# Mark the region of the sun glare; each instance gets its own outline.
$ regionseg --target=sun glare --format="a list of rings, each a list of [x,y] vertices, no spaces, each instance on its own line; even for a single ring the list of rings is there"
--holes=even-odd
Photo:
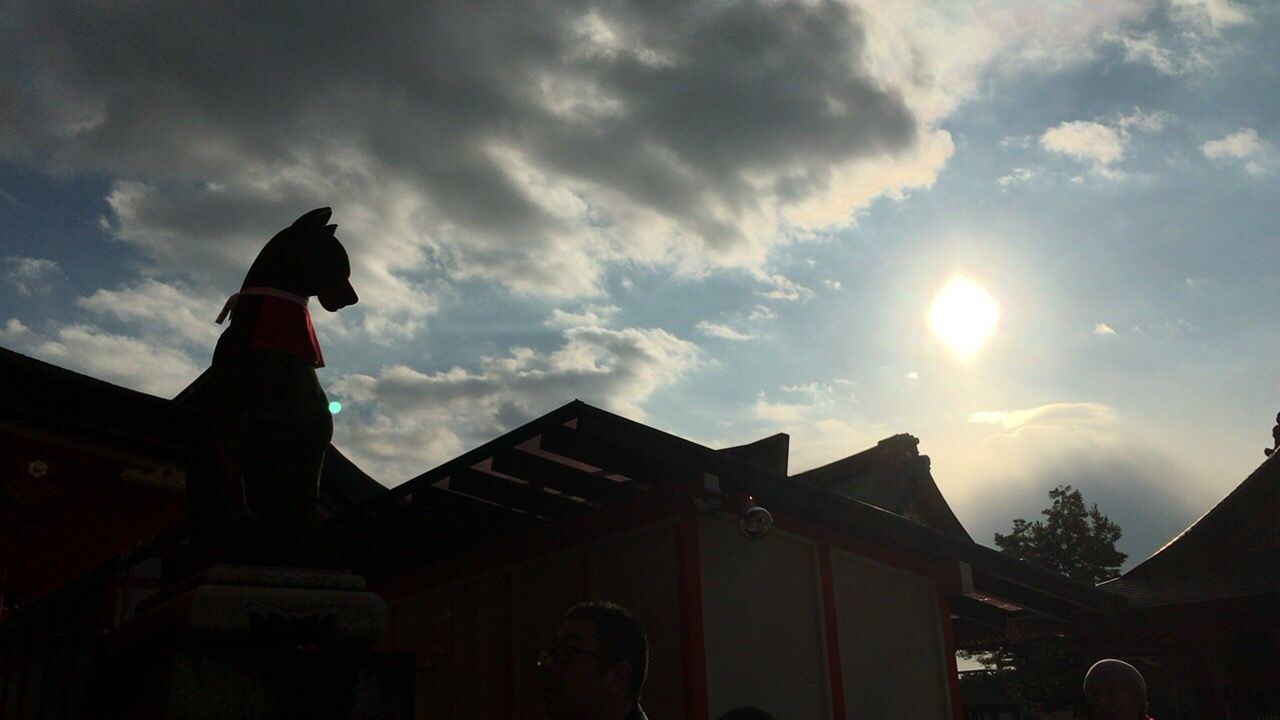
[[[995,332],[999,317],[999,306],[987,291],[980,285],[964,277],[954,277],[935,296],[929,309],[928,320],[930,329],[954,357],[963,362],[972,361]]]

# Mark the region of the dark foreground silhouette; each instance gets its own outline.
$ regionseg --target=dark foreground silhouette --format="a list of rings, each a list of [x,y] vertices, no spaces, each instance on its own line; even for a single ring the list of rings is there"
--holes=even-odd
[[[316,526],[314,517],[319,473],[334,429],[327,399],[314,370],[324,365],[307,306],[313,295],[331,313],[359,300],[350,282],[350,259],[330,223],[331,208],[319,208],[305,214],[266,243],[247,273],[240,291],[229,299],[217,321],[230,317],[230,324],[217,343],[210,369],[194,392],[180,399],[205,411],[203,461],[188,481],[187,498],[193,544],[201,565],[213,561],[324,567],[336,562]]]

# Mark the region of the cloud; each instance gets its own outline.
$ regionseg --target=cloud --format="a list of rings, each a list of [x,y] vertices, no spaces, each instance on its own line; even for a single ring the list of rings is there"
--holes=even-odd
[[[1065,155],[1084,162],[1091,162],[1095,168],[1107,168],[1120,160],[1124,153],[1124,145],[1122,137],[1116,129],[1091,121],[1069,121],[1047,130],[1040,136],[1040,143],[1046,150]]]
[[[792,301],[806,300],[811,299],[814,295],[813,291],[780,274],[765,274],[760,277],[761,282],[766,285],[766,289],[760,291],[760,294],[767,298],[775,300]]]
[[[822,282],[824,286],[831,290],[838,291],[842,289],[842,284],[839,280],[825,279]]]
[[[1140,33],[1117,35],[1116,40],[1122,47],[1126,61],[1134,63],[1145,63],[1164,75],[1179,75],[1188,71],[1187,57],[1162,45],[1159,36],[1154,32]]]
[[[1115,121],[1116,127],[1123,131],[1138,131],[1148,133],[1154,133],[1162,131],[1168,124],[1174,120],[1174,116],[1167,112],[1158,110],[1154,111],[1144,111],[1139,107],[1134,107],[1129,114],[1119,116]]]
[[[784,385],[779,388],[785,392],[796,393],[804,393],[816,398],[830,394],[832,387],[830,384],[814,382],[808,382],[791,385]]]
[[[1015,517],[1038,520],[1040,510],[1049,504],[1047,492],[1059,484],[1069,484],[1081,490],[1087,503],[1097,503],[1102,512],[1118,522],[1125,532],[1118,549],[1130,554],[1126,568],[1142,561],[1203,511],[1196,487],[1200,487],[1159,448],[1148,444],[1110,405],[1094,402],[1061,402],[1017,410],[973,412],[966,427],[943,437],[922,436],[922,449],[933,457],[933,473],[950,504],[977,542],[990,545],[993,532],[1008,532]]]
[[[613,305],[601,305],[589,304],[580,308],[578,312],[570,312],[559,309],[553,310],[552,314],[544,323],[550,326],[560,328],[583,327],[603,327],[608,325],[610,318],[621,309]]]
[[[66,172],[97,172],[116,179],[109,198],[111,231],[167,272],[232,278],[243,272],[245,256],[304,210],[329,203],[357,259],[356,279],[368,312],[395,317],[400,328],[424,321],[440,299],[422,278],[484,279],[527,293],[565,297],[600,295],[604,267],[625,260],[692,273],[723,267],[760,269],[773,246],[814,227],[848,223],[857,209],[886,194],[895,195],[930,184],[951,152],[950,137],[923,124],[899,85],[873,74],[865,15],[840,2],[741,3],[567,3],[548,7],[509,2],[459,11],[449,5],[296,7],[155,8],[119,4],[97,7],[20,3],[0,32],[0,59],[12,70],[0,86],[0,156]]]
[[[754,335],[742,332],[724,324],[714,323],[707,321],[699,321],[697,325],[698,330],[709,336],[732,341],[746,341],[754,339]]]
[[[1205,157],[1212,160],[1240,160],[1248,173],[1255,175],[1265,174],[1270,169],[1272,149],[1270,144],[1260,139],[1255,129],[1246,127],[1218,139],[1207,141],[1200,148]]]
[[[593,325],[564,328],[562,346],[547,353],[524,347],[512,347],[505,355],[482,357],[475,367],[426,372],[403,365],[388,366],[374,375],[350,373],[330,385],[330,394],[344,403],[344,413],[336,428],[335,443],[383,482],[394,485],[445,460],[467,446],[486,440],[576,397],[642,421],[645,415],[642,404],[659,390],[678,381],[698,365],[698,347],[663,330],[651,328],[609,329]]]
[[[1164,22],[1148,23],[1146,28],[1123,27],[1102,33],[1103,41],[1118,44],[1127,62],[1146,64],[1162,74],[1175,76],[1210,72],[1217,66],[1224,54],[1221,31],[1229,27],[1246,23],[1251,19],[1247,9],[1229,0],[1172,0]]]
[[[1007,190],[1009,187],[1026,182],[1037,176],[1040,173],[1038,168],[1018,167],[1012,169],[1009,174],[1003,176],[997,179],[997,183],[1003,190]]]
[[[771,402],[764,392],[759,393],[752,408],[752,415],[758,419],[791,425],[810,422],[830,409],[838,399],[834,383],[812,381],[790,385],[783,385],[778,389],[791,396],[802,396],[803,402]]]
[[[1110,179],[1120,179],[1125,175],[1114,167],[1125,156],[1126,146],[1134,132],[1151,133],[1161,132],[1174,116],[1162,111],[1147,112],[1136,106],[1129,114],[1103,120],[1084,120],[1068,121],[1047,130],[1040,136],[1039,143],[1045,150],[1070,157],[1078,161],[1091,164],[1091,172],[1095,175]],[[1073,182],[1080,182],[1078,178],[1073,178]]]
[[[756,305],[747,317],[748,321],[753,322],[762,322],[776,319],[777,315],[773,309],[765,305]]]
[[[90,325],[74,324],[58,326],[51,335],[36,332],[15,319],[10,319],[0,331],[0,343],[26,354],[107,381],[163,397],[172,397],[197,377],[202,369],[183,351],[137,338],[110,333]]]
[[[1105,323],[1097,323],[1092,330],[1092,335],[1109,336],[1116,335],[1116,332],[1112,327]]]
[[[1007,430],[1016,430],[1027,427],[1065,426],[1090,427],[1110,424],[1116,420],[1114,411],[1109,407],[1100,403],[1080,403],[1053,403],[1027,409],[1006,411],[980,411],[969,414],[968,420],[970,423],[998,425]]]
[[[113,213],[107,224],[114,236],[142,251],[151,274],[179,278],[203,287],[220,287],[228,295],[237,290],[253,259],[271,236],[309,209],[332,204],[337,232],[352,258],[352,282],[360,296],[360,303],[344,312],[349,322],[380,342],[413,336],[436,311],[446,289],[426,276],[432,249],[423,243],[416,224],[426,211],[415,191],[389,173],[380,176],[369,162],[347,150],[321,157],[316,154],[296,158],[288,167],[267,168],[247,157],[242,172],[198,187],[117,180],[106,200]]]
[[[759,393],[749,409],[749,415],[744,424],[758,437],[783,431],[791,435],[789,471],[794,473],[844,457],[872,446],[879,440],[892,433],[881,424],[864,419],[857,405],[858,401],[851,390],[852,382],[842,377],[827,381],[813,381],[780,386],[785,399],[772,399],[764,392]]]
[[[4,258],[5,263],[9,266],[4,275],[5,283],[24,298],[48,295],[52,290],[54,278],[62,273],[58,263],[47,259],[18,256],[9,256]]]
[[[1175,17],[1186,23],[1203,25],[1207,25],[1208,30],[1215,33],[1223,28],[1246,23],[1250,20],[1249,10],[1231,0],[1171,0],[1171,5],[1174,10]]]
[[[756,418],[773,422],[786,424],[798,422],[805,418],[811,408],[810,404],[796,403],[770,402],[762,393],[755,402],[752,408],[752,414]]]
[[[128,325],[136,332],[156,340],[179,341],[189,346],[211,353],[222,328],[213,322],[223,302],[210,294],[201,294],[181,284],[162,282],[149,278],[115,290],[99,289],[90,295],[78,298],[77,305],[101,317],[105,317]]]
[[[931,186],[956,149],[941,122],[994,74],[1048,71],[1092,58],[1101,33],[1144,18],[1151,8],[1144,1],[984,2],[976,6],[903,0],[857,8],[841,2],[574,2],[543,6],[509,1],[461,10],[447,4],[312,7],[301,3],[173,8],[116,4],[87,6],[18,1],[0,33],[0,157],[60,173],[94,173],[110,178],[108,228],[147,257],[152,275],[233,290],[253,254],[270,235],[307,209],[330,204],[355,261],[354,280],[363,300],[346,324],[384,342],[415,336],[461,281],[483,280],[519,293],[558,298],[602,297],[607,268],[623,264],[657,267],[694,277],[729,267],[763,274],[774,247],[848,226],[877,198],[898,198]]]
[[[1105,3],[1075,0],[1046,4],[1035,0],[1011,1],[982,0],[975,3],[960,3],[896,0],[892,2],[865,3],[869,61],[874,73],[896,88],[901,86],[908,103],[925,122],[946,116],[960,104],[979,93],[983,81],[990,76],[1053,72],[1094,58],[1102,34],[1147,17],[1151,4],[1142,0],[1121,0]]]
[[[943,490],[968,531],[981,544],[992,545],[994,532],[1008,533],[1016,516],[1030,520],[1043,519],[1039,512],[1050,504],[1047,491],[1059,485],[1068,484],[1081,491],[1087,505],[1097,504],[1101,512],[1120,525],[1123,534],[1116,547],[1129,555],[1121,569],[1129,569],[1147,558],[1185,528],[1204,510],[1179,492],[1178,487],[1195,483],[1161,451],[1131,440],[1120,441],[1114,437],[1092,441],[1049,431],[1031,435],[1024,435],[998,446],[1003,456],[998,462],[987,462],[982,481],[964,494]],[[950,474],[947,467],[935,465],[935,476]]]

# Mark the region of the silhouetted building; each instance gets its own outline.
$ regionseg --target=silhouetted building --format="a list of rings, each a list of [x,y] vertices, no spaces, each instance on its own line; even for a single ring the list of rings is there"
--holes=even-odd
[[[654,717],[702,720],[741,705],[757,705],[783,717],[962,718],[953,651],[1007,635],[1064,627],[1081,612],[1107,617],[1125,601],[973,543],[941,496],[913,437],[901,435],[819,469],[788,475],[786,435],[716,451],[575,400],[390,490],[384,489],[331,448],[322,476],[320,502],[331,529],[351,549],[359,572],[392,608],[391,628],[383,648],[415,654],[416,709],[420,718],[542,716],[534,661],[567,607],[582,599],[610,598],[632,609],[648,629],[653,656],[643,704]],[[4,513],[22,512],[24,525],[4,526],[6,593],[19,599],[0,624],[0,704],[5,718],[40,717],[52,698],[66,698],[57,711],[72,719],[105,637],[129,619],[138,600],[166,581],[185,544],[181,492],[195,420],[172,402],[123,389],[2,350],[0,373],[13,380],[0,394],[6,459]],[[91,538],[69,532],[95,511],[130,514],[131,521],[100,525]],[[98,478],[93,502],[82,497],[90,478]],[[759,512],[743,513],[753,503],[769,511],[772,528]],[[143,470],[110,465],[126,455]],[[158,510],[136,511],[151,496]],[[29,473],[19,486],[12,483],[17,469]]]
[[[1151,697],[1166,706],[1159,718],[1280,718],[1280,459],[1273,455],[1212,509],[1149,558],[1115,580],[1102,583],[1098,588],[1126,599],[1128,608],[1119,616],[1100,621],[1097,626],[1081,628],[1081,634],[1109,654],[1145,658],[1150,668],[1144,674],[1158,673],[1156,680],[1175,690],[1173,697]]]

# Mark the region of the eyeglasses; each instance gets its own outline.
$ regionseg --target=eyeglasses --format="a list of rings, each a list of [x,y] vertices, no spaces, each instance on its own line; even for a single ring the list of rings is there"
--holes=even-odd
[[[590,651],[568,644],[554,642],[538,653],[537,667],[541,668],[546,667],[549,662],[554,660],[557,665],[564,664],[570,655],[576,653],[600,659],[604,658],[602,654]]]

